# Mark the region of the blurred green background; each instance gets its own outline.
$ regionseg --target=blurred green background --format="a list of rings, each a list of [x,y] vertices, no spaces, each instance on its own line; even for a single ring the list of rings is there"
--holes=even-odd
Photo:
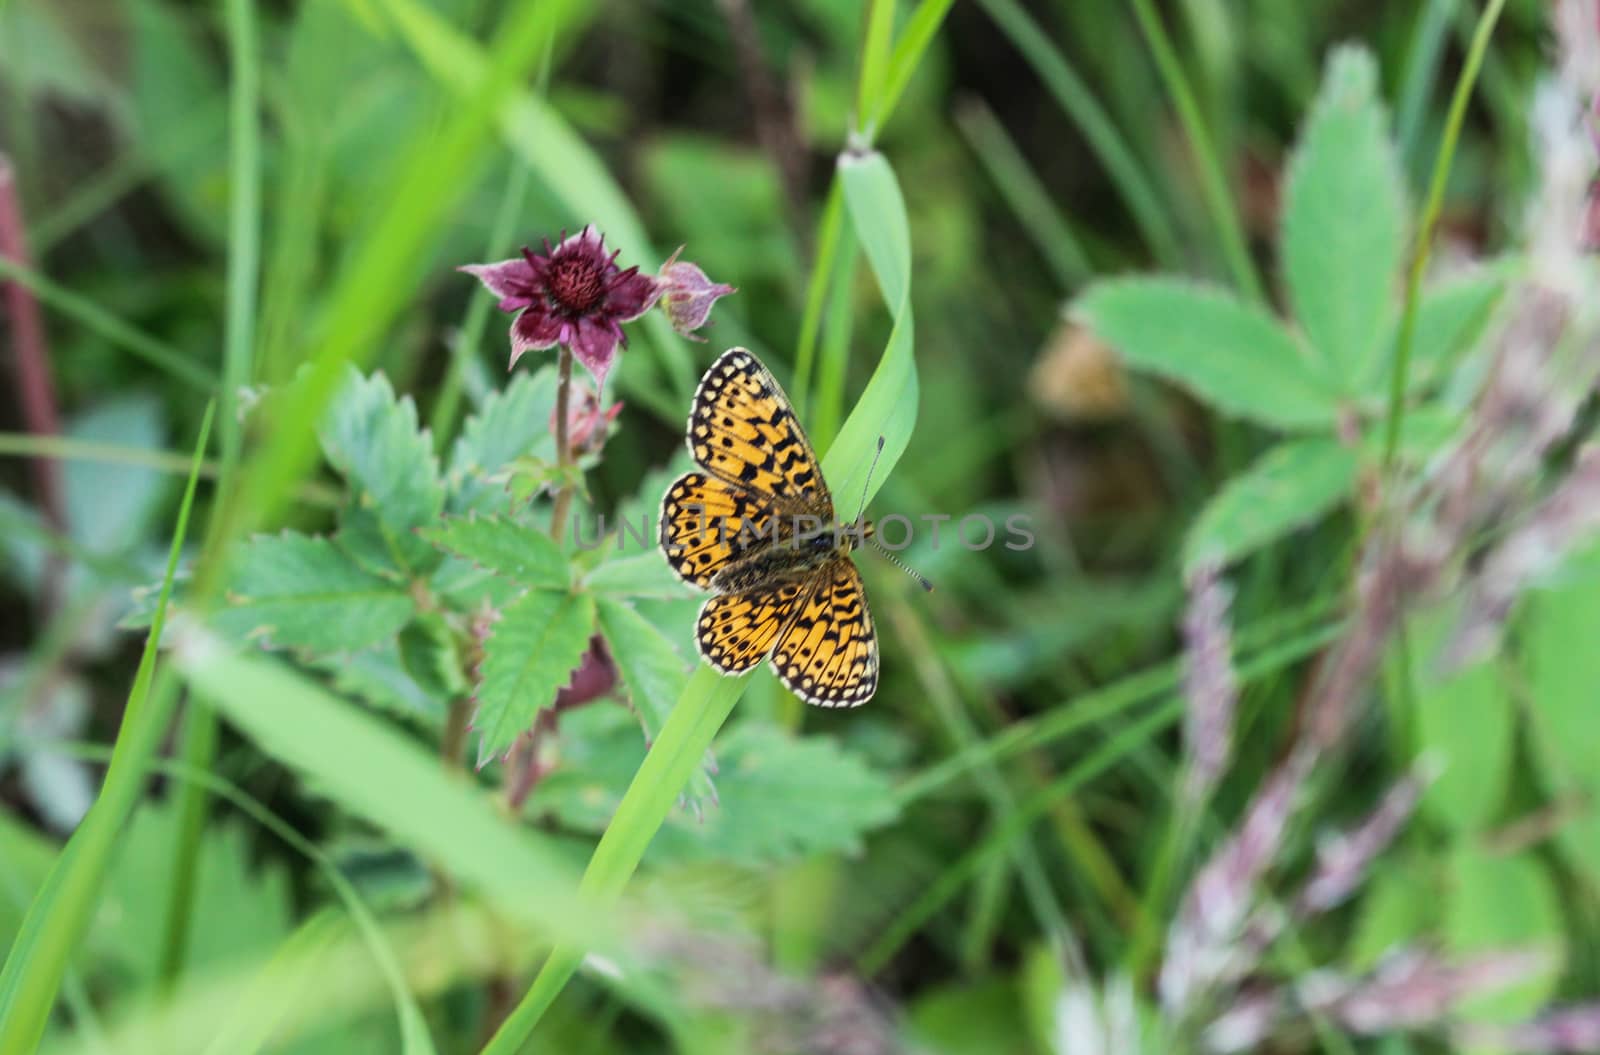
[[[807,712],[762,671],[645,858],[618,944],[645,964],[618,974],[589,964],[542,1018],[529,1051],[1066,1052],[1061,993],[1075,961],[1102,979],[1126,973],[1149,1020],[1161,945],[1188,879],[1229,831],[1290,740],[1321,649],[1339,632],[1370,510],[1354,485],[1233,556],[1231,621],[1242,677],[1235,755],[1214,797],[1179,824],[1185,537],[1221,487],[1273,446],[1273,432],[1135,369],[1065,310],[1094,281],[1153,270],[1213,283],[1287,311],[1277,244],[1288,160],[1337,44],[1368,48],[1413,235],[1481,8],[1464,0],[1306,0],[627,2],[10,0],[0,3],[0,140],[15,177],[7,276],[43,309],[43,342],[23,342],[8,300],[0,444],[0,936],[11,949],[0,998],[37,1001],[49,959],[47,1050],[430,1051],[477,1051],[520,998],[551,940],[543,910],[518,918],[518,854],[478,842],[468,863],[445,848],[462,815],[503,824],[502,766],[444,776],[435,755],[467,686],[419,674],[403,644],[241,670],[219,726],[177,707],[180,679],[203,696],[231,683],[157,670],[152,714],[188,715],[148,730],[145,757],[170,760],[146,784],[134,776],[83,890],[65,891],[57,853],[100,789],[136,674],[154,601],[208,399],[218,414],[178,567],[203,584],[243,533],[332,530],[348,476],[322,466],[290,383],[349,358],[388,378],[447,461],[465,421],[511,421],[534,444],[549,417],[549,394],[504,401],[507,319],[458,267],[596,222],[627,264],[653,272],[675,247],[739,293],[718,303],[706,344],[686,342],[655,318],[634,326],[607,395],[626,406],[587,478],[590,513],[648,512],[680,462],[682,424],[698,373],[726,346],[747,345],[790,387],[818,449],[828,449],[877,366],[895,323],[834,174],[845,148],[881,153],[905,199],[918,392],[915,427],[872,512],[1029,517],[1036,545],[974,552],[922,532],[901,556],[938,585],[929,596],[871,553],[861,556],[882,646],[883,685],[863,711]],[[1524,659],[1441,687],[1387,660],[1350,739],[1275,852],[1283,876],[1306,872],[1318,833],[1355,822],[1425,749],[1448,762],[1414,823],[1355,900],[1272,947],[1275,977],[1367,970],[1398,942],[1469,952],[1537,942],[1560,960],[1500,995],[1502,1017],[1595,991],[1600,861],[1582,764],[1527,769],[1548,734],[1528,679],[1573,703],[1554,739],[1598,748],[1583,670]],[[1539,176],[1528,114],[1551,52],[1550,3],[1509,0],[1471,85],[1431,244],[1436,270],[1511,253]],[[564,714],[521,827],[570,888],[645,752],[626,709],[606,702]],[[1455,1046],[1439,1029],[1366,1037],[1325,1022],[1288,1030],[1260,1050],[1426,1052]],[[636,608],[688,666],[694,605],[643,597]],[[470,795],[435,814],[420,783],[417,813],[380,801],[415,773]],[[77,905],[82,936],[23,925],[41,889]],[[371,721],[351,743],[285,718],[348,712]],[[1592,577],[1575,576],[1557,628],[1582,641]],[[0,1052],[31,1050],[31,1040],[0,1022]],[[30,362],[51,379],[44,397],[27,394]],[[352,931],[346,893],[371,909]],[[229,1026],[204,1008],[241,1008]]]

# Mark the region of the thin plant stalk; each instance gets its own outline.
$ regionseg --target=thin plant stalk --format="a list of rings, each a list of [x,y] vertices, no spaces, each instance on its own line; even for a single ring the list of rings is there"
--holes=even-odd
[[[1394,470],[1405,413],[1404,401],[1415,329],[1417,308],[1421,282],[1430,255],[1432,235],[1442,207],[1444,191],[1463,123],[1466,109],[1496,23],[1506,0],[1488,0],[1478,23],[1452,97],[1439,150],[1435,158],[1427,197],[1419,226],[1407,278],[1402,320],[1391,374],[1383,464],[1386,473]]]
[[[256,324],[260,255],[261,178],[260,169],[259,68],[253,0],[227,0],[226,20],[233,74],[229,116],[230,150],[229,230],[222,383],[219,397],[220,485],[225,489],[231,486],[243,451],[242,424],[236,405],[241,389],[250,381]],[[186,782],[179,791],[179,821],[158,970],[160,984],[170,990],[182,971],[190,935],[197,869],[209,795],[203,783]],[[219,737],[218,718],[203,700],[190,695],[184,750],[185,762],[199,772],[209,772],[214,764]],[[214,549],[217,541],[209,539],[207,549]]]
[[[1199,106],[1164,27],[1150,0],[1133,0],[1134,11],[1194,152],[1203,194],[1221,243],[1221,249],[1238,290],[1257,301],[1265,301],[1265,290],[1250,254],[1240,218],[1225,174]]]
[[[560,478],[552,509],[551,536],[558,545],[563,541],[565,524],[569,516],[575,487],[570,477],[573,462],[569,431],[569,415],[573,354],[565,344],[559,347],[555,437]]]

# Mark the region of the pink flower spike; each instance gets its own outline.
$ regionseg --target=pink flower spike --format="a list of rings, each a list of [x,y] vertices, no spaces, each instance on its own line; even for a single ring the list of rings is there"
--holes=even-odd
[[[658,277],[662,289],[661,303],[675,331],[693,340],[704,341],[694,332],[706,325],[715,302],[722,297],[736,292],[736,287],[711,282],[703,270],[694,263],[678,259],[684,247],[680,246],[659,270]]]

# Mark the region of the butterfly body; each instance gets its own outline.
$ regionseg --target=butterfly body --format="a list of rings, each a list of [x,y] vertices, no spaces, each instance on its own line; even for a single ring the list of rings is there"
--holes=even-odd
[[[677,478],[662,499],[661,545],[672,569],[688,583],[713,592],[697,620],[697,641],[703,657],[724,673],[744,673],[770,657],[783,683],[807,702],[822,706],[856,706],[875,692],[878,667],[876,641],[860,577],[849,555],[871,531],[870,525],[839,524],[817,459],[784,393],[768,370],[749,352],[736,348],[724,353],[707,371],[697,391],[686,432],[688,450],[702,469]]]

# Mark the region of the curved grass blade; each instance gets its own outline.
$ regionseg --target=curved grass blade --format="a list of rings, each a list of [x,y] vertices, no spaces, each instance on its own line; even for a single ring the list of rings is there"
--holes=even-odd
[[[0,973],[0,1055],[22,1055],[33,1052],[41,1039],[69,960],[88,924],[119,836],[143,786],[144,767],[155,754],[176,700],[175,685],[169,677],[153,688],[158,644],[161,638],[215,409],[210,403],[203,419],[179,513],[155,614],[127,702],[114,753],[98,798],[65,846],[33,902]]]

